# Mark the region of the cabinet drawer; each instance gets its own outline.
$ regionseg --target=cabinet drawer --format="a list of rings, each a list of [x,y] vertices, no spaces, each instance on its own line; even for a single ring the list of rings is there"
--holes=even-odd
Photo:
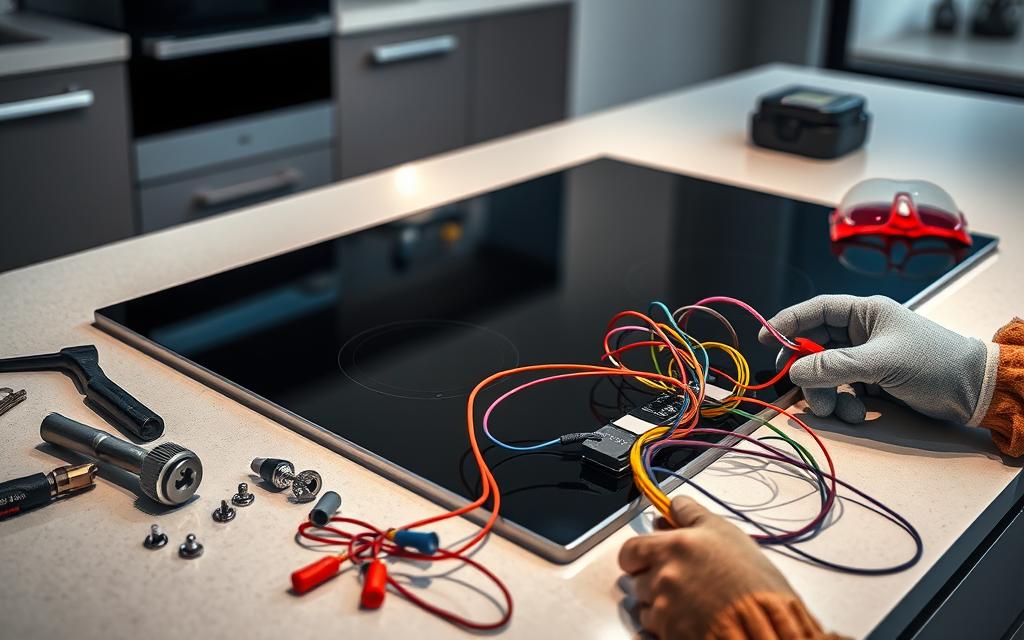
[[[190,221],[330,183],[332,174],[331,150],[328,146],[319,149],[206,174],[159,185],[145,187],[139,190],[142,231],[147,232]]]
[[[468,143],[468,62],[469,30],[466,23],[459,22],[426,27],[404,29],[336,39],[335,46],[335,74],[339,99],[339,160],[341,177],[350,177],[460,147]]]
[[[124,66],[117,64],[0,79],[0,158],[4,159],[0,180],[0,216],[4,224],[0,266],[1,271],[128,237],[134,232]]]

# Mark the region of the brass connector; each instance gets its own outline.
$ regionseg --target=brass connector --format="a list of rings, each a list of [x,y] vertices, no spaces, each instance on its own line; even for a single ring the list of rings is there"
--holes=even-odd
[[[89,463],[79,465],[59,467],[48,474],[51,487],[51,497],[56,497],[91,487],[94,483],[94,479],[98,469],[97,465]]]

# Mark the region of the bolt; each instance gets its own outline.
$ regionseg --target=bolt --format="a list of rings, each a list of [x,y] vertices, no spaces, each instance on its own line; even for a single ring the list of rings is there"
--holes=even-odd
[[[179,556],[186,559],[192,559],[200,557],[203,553],[204,549],[203,545],[197,541],[195,534],[190,533],[186,536],[186,540],[179,548]]]
[[[322,486],[322,478],[318,472],[311,470],[305,470],[296,475],[290,475],[291,489],[295,498],[299,502],[309,502],[316,498]]]
[[[305,502],[313,500],[322,488],[322,478],[316,471],[306,470],[296,474],[292,463],[285,460],[272,458],[254,458],[250,466],[253,472],[258,474],[267,483],[278,489],[284,489],[290,487],[297,502]]]
[[[248,484],[243,482],[238,485],[238,492],[233,496],[231,501],[235,506],[244,507],[253,503],[256,496],[248,491]]]
[[[235,510],[229,506],[227,500],[222,500],[220,507],[213,512],[212,516],[215,521],[223,523],[233,520],[236,514]]]
[[[154,523],[151,527],[150,534],[145,538],[143,543],[146,548],[151,549],[156,549],[161,548],[167,544],[168,538],[166,534],[161,531],[160,526]]]

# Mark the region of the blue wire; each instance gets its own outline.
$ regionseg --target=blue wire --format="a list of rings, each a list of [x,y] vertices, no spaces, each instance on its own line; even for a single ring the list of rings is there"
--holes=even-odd
[[[507,450],[518,451],[533,451],[555,445],[560,444],[561,440],[557,438],[541,443],[535,445],[523,446],[510,445],[499,440],[489,433],[489,431],[485,431],[485,435],[496,445]]]
[[[667,317],[670,324],[683,338],[692,349],[702,351],[704,358],[705,366],[704,370],[708,371],[710,367],[708,353],[700,344],[690,339],[685,332],[680,329],[667,306],[659,301],[652,301],[648,308],[648,315],[652,307],[659,307]],[[520,446],[510,445],[495,438],[488,430],[484,430],[485,435],[496,445],[502,448],[513,451],[533,451],[560,444],[560,438],[553,439],[536,445]],[[680,426],[682,418],[689,406],[689,397],[680,396],[683,400],[683,405],[676,417],[669,431],[665,434],[665,438],[671,437]]]
[[[649,303],[648,311],[649,315],[651,308],[656,307],[660,308],[668,318],[670,324],[685,340],[692,350],[698,350],[702,352],[704,357],[704,369],[705,373],[710,371],[710,363],[708,354],[705,348],[698,342],[691,340],[689,336],[678,325],[668,307],[662,302],[656,300]]]

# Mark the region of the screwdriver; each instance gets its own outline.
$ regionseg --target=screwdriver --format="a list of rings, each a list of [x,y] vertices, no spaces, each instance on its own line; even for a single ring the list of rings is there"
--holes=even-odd
[[[74,494],[94,486],[94,479],[98,468],[93,462],[79,465],[59,467],[46,474],[40,473],[0,483],[0,520],[6,519],[24,511],[47,504],[63,496]]]

